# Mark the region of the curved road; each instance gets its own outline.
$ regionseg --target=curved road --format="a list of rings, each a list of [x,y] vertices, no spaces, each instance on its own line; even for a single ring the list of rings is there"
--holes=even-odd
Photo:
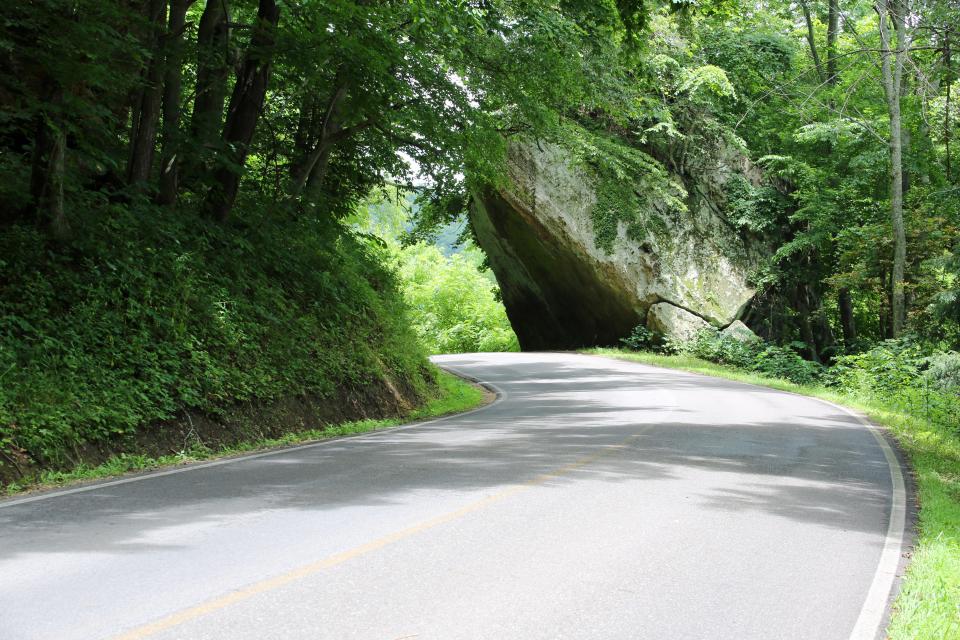
[[[437,362],[493,384],[502,393],[497,403],[472,413],[396,430],[132,478],[0,504],[0,639],[53,639],[440,639],[470,638],[819,639],[874,638],[881,626],[902,545],[904,515],[902,477],[883,441],[855,417],[831,405],[781,392],[634,364],[572,354],[488,354],[440,357]]]

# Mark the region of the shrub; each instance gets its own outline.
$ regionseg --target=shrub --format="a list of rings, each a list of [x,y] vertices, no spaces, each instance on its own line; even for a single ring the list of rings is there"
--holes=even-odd
[[[926,362],[921,350],[915,345],[907,341],[888,340],[863,353],[838,357],[831,371],[831,383],[846,391],[872,394],[893,395],[905,388],[918,386],[921,380],[920,373]]]
[[[620,342],[629,349],[636,351],[648,350],[653,348],[655,337],[654,333],[645,326],[641,324],[636,326],[632,331],[630,335],[625,338],[621,338]]]
[[[842,391],[863,397],[899,412],[933,421],[960,431],[960,354],[949,352],[925,356],[921,348],[907,339],[881,343],[865,353],[840,357],[831,373],[831,383]]]
[[[810,385],[816,383],[823,376],[823,367],[817,363],[805,359],[791,349],[772,345],[766,347],[755,356],[752,368],[753,371],[773,377],[785,379],[800,385]]]
[[[722,364],[728,364],[740,368],[749,369],[753,367],[756,358],[763,348],[761,343],[757,341],[745,341],[732,336],[726,335],[714,329],[704,329],[699,331],[695,339],[684,347],[684,351],[710,361]]]
[[[791,381],[798,384],[806,385],[816,383],[823,376],[823,366],[804,359],[795,351],[789,348],[771,345],[760,340],[744,340],[734,336],[724,334],[714,329],[704,329],[699,332],[694,340],[683,345],[683,351],[709,361]]]
[[[960,393],[960,353],[953,351],[933,355],[927,358],[928,368],[924,373],[924,378],[931,387],[937,390],[951,392],[956,394]]]

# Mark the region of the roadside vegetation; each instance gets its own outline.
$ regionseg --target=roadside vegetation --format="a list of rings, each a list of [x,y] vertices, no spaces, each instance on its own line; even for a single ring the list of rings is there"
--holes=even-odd
[[[433,392],[435,381],[407,319],[395,278],[359,240],[309,220],[285,219],[263,202],[245,212],[243,223],[226,230],[215,224],[198,224],[190,214],[104,205],[77,216],[77,230],[53,252],[41,231],[18,226],[0,237],[0,316],[5,320],[0,342],[0,425],[0,455],[7,470],[66,469],[90,459],[89,445],[101,445],[121,452],[134,450],[146,430],[161,439],[165,421],[186,422],[201,414],[215,420],[244,403],[268,404],[293,396],[314,398],[321,405],[354,394],[368,399],[370,413],[390,410],[377,391],[392,384],[404,404],[414,405]],[[330,410],[325,420],[351,417]]]
[[[686,343],[659,341],[642,327],[625,339],[623,348],[588,350],[592,353],[756,384],[825,399],[859,410],[892,433],[913,470],[919,506],[917,541],[888,632],[891,639],[960,639],[960,354],[953,352],[931,353],[920,344],[908,339],[881,343],[862,353],[838,357],[830,368],[808,361],[798,353],[802,346],[780,347],[755,338],[730,336],[711,330],[700,331],[696,339]]]
[[[491,270],[485,264],[485,256],[469,236],[468,228],[455,223],[420,237],[415,223],[417,206],[414,193],[391,186],[375,192],[359,207],[348,221],[367,238],[371,247],[380,251],[383,262],[395,270],[411,324],[425,349],[432,354],[451,353],[518,351],[519,345],[499,296],[499,288]]]
[[[280,437],[244,441],[216,448],[210,448],[198,442],[176,453],[154,457],[138,453],[124,453],[112,457],[102,464],[91,466],[81,463],[66,471],[44,470],[27,479],[8,483],[4,488],[6,495],[14,495],[27,490],[44,490],[81,482],[108,478],[132,472],[156,470],[166,467],[303,444],[379,430],[467,411],[481,406],[490,395],[476,385],[439,369],[436,373],[438,385],[422,405],[390,418],[357,420],[286,433]]]

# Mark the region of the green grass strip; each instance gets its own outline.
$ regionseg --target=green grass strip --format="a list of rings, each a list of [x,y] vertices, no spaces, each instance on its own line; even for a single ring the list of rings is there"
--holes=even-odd
[[[688,355],[665,355],[609,349],[592,349],[584,352],[770,387],[831,401],[861,411],[877,424],[887,428],[905,453],[914,472],[917,495],[920,506],[916,545],[894,609],[888,632],[890,640],[960,640],[960,434],[947,426],[884,405],[881,400],[818,386],[804,386],[716,364]]]
[[[80,482],[115,477],[126,473],[151,470],[177,465],[219,458],[358,434],[470,410],[483,404],[486,395],[481,388],[456,376],[441,370],[437,373],[438,391],[436,397],[401,417],[381,419],[369,419],[333,425],[322,428],[295,432],[276,438],[244,442],[215,450],[202,447],[198,447],[172,455],[153,457],[135,454],[120,454],[99,465],[91,467],[81,465],[69,471],[43,471],[33,482],[9,485],[4,489],[8,496],[31,490],[56,488]]]

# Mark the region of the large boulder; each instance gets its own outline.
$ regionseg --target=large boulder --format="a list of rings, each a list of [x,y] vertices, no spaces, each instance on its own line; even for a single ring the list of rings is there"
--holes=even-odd
[[[735,155],[713,162],[714,168],[692,179],[664,169],[663,174],[678,187],[681,205],[659,197],[642,174],[628,184],[606,184],[591,167],[557,144],[516,142],[508,145],[508,179],[505,185],[474,193],[470,214],[474,231],[499,282],[507,312],[523,349],[560,349],[615,344],[640,323],[673,339],[688,338],[694,325],[724,328],[739,318],[755,293],[747,278],[766,255],[762,243],[739,230],[723,215],[724,184],[732,178],[756,180],[744,158]],[[618,212],[609,195],[611,191],[637,196],[635,210]],[[623,207],[633,207],[625,198]]]
[[[658,335],[685,342],[695,339],[699,331],[712,327],[708,322],[686,310],[667,303],[663,302],[652,305],[648,311],[646,325],[652,332]]]
[[[763,340],[745,324],[741,320],[736,320],[720,332],[722,335],[745,343],[758,342]]]

